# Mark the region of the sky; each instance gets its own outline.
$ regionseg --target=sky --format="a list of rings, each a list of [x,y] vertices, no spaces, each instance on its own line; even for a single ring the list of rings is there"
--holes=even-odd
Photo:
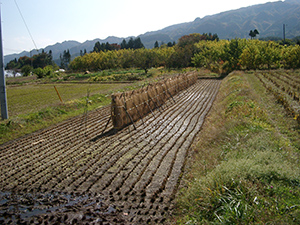
[[[203,18],[208,15],[212,15],[222,12],[252,5],[270,2],[274,2],[279,0],[249,0],[245,1],[239,0],[185,0],[181,1],[167,0],[69,0],[0,0],[1,7],[2,34],[4,55],[28,51],[37,48],[39,49],[56,43],[71,40],[82,42],[98,38],[104,39],[110,36],[116,36],[122,38],[130,36],[137,36],[146,32],[159,30],[171,25],[181,23],[194,21],[197,17]]]

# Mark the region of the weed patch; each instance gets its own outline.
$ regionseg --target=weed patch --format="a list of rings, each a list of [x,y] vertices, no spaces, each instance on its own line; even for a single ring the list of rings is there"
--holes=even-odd
[[[282,121],[273,120],[269,115],[274,113],[275,108],[277,113],[276,117],[296,123],[292,118],[288,118],[283,110],[277,110],[281,107],[270,100],[266,93],[262,92],[253,74],[247,74],[236,72],[228,76],[223,82],[218,97],[206,122],[195,147],[191,162],[193,165],[185,177],[186,181],[177,199],[177,223],[182,224],[261,224],[269,223],[282,224],[298,224],[300,220],[300,185],[299,150],[294,146],[295,135],[293,139],[285,135],[289,127],[282,125]]]

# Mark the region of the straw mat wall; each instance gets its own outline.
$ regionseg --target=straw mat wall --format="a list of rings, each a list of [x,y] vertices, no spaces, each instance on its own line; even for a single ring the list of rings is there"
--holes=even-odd
[[[191,73],[182,74],[171,78],[165,79],[156,83],[151,84],[146,87],[136,90],[113,94],[112,96],[111,113],[112,122],[115,129],[120,129],[142,118],[146,115],[151,112],[155,109],[160,107],[170,98],[179,92],[187,88],[196,82],[197,78],[196,71]]]

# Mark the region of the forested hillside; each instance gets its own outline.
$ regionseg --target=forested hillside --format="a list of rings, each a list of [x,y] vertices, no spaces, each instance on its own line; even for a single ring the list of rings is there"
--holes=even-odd
[[[274,38],[283,38],[283,24],[287,24],[286,31],[286,38],[292,38],[300,36],[300,0],[288,0],[284,1],[272,2],[269,3],[251,6],[235,10],[224,12],[214,15],[207,16],[203,18],[196,18],[194,21],[170,26],[160,30],[146,33],[138,36],[146,48],[153,48],[156,41],[161,45],[162,43],[166,44],[169,42],[177,42],[180,37],[193,33],[217,33],[220,39],[249,38],[249,31],[256,29],[259,31],[259,38],[273,37]],[[81,52],[89,52],[93,50],[95,43],[100,42],[100,44],[105,43],[115,43],[120,44],[125,38],[113,37],[109,37],[103,40],[99,39],[91,40],[81,43],[74,41],[67,41],[46,47],[43,51],[47,52],[52,51],[54,61],[59,62],[60,54],[69,49],[72,58],[79,56]],[[12,60],[17,59],[23,56],[30,56],[38,53],[35,50],[31,52],[24,52],[17,54],[8,55],[4,57],[5,64]],[[128,41],[131,37],[126,37],[125,40]]]

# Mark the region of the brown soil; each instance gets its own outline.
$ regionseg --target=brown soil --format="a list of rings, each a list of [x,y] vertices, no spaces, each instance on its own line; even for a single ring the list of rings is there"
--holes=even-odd
[[[218,91],[221,82],[217,80],[200,80],[194,85],[170,99],[163,106],[136,123],[136,131],[132,125],[117,132],[109,125],[105,133],[101,134],[110,116],[110,107],[106,107],[72,119],[58,125],[0,146],[0,223],[39,224],[131,224],[164,223],[172,212],[174,199],[184,168],[189,148],[200,129]]]

